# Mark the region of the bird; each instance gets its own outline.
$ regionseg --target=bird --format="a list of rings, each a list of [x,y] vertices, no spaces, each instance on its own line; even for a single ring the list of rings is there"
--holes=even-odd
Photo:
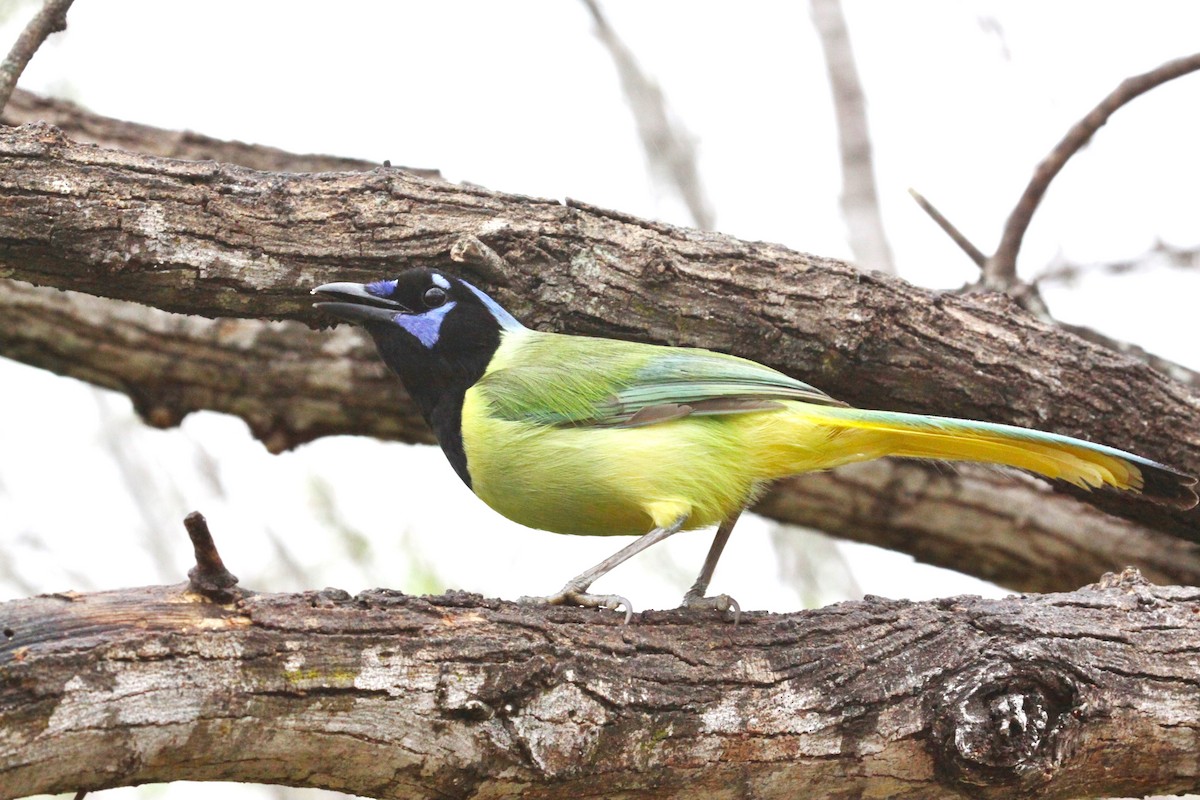
[[[1014,467],[1087,489],[1105,486],[1136,492],[1159,503],[1184,509],[1196,506],[1195,477],[1135,454],[1067,436],[989,422],[849,407],[809,384],[754,361],[713,351],[540,331],[525,326],[487,294],[465,279],[434,268],[409,268],[393,278],[364,283],[336,282],[314,287],[315,308],[367,330],[382,359],[408,390],[458,477],[489,507],[519,524],[565,535],[639,535],[634,542],[568,581],[558,593],[520,598],[522,602],[624,610],[627,623],[633,608],[623,595],[588,593],[591,583],[634,555],[680,531],[716,526],[716,533],[697,580],[684,596],[683,607],[741,614],[737,601],[725,594],[706,595],[717,563],[741,512],[777,478],[888,456],[987,463]]]

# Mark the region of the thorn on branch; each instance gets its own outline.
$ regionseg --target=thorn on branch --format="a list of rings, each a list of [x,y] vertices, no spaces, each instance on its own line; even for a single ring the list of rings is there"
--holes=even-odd
[[[967,255],[977,267],[982,269],[987,259],[986,255],[980,250],[963,234],[935,207],[922,195],[914,189],[909,188],[909,193],[917,203]]]
[[[227,570],[216,548],[204,516],[198,512],[191,512],[184,520],[184,525],[193,544],[196,562],[196,566],[188,571],[189,589],[214,600],[227,601],[231,596],[231,591],[237,583],[238,578]]]
[[[66,29],[66,13],[74,0],[46,0],[44,6],[33,18],[19,36],[5,59],[0,65],[0,112],[6,106],[19,78],[34,54],[49,35]]]

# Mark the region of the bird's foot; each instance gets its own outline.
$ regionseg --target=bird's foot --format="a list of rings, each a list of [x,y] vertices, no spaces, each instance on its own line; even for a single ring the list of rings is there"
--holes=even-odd
[[[620,595],[591,594],[568,585],[558,592],[547,596],[522,596],[517,601],[522,604],[543,605],[568,605],[617,611],[623,608],[625,613],[624,623],[628,624],[632,615],[632,606],[628,599]]]
[[[733,624],[737,625],[740,619],[741,610],[739,605],[735,599],[726,594],[711,596],[704,596],[689,591],[684,597],[681,607],[691,610],[713,610],[724,612],[732,610],[733,614]]]

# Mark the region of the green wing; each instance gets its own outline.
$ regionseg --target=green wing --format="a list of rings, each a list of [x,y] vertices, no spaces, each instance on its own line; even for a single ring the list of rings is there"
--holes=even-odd
[[[665,347],[605,339],[530,332],[522,335],[500,359],[505,365],[488,373],[475,385],[485,394],[493,414],[505,419],[563,426],[629,427],[659,423],[684,416],[744,413],[782,407],[779,401],[790,400],[825,405],[845,405],[815,388],[755,362],[706,350]]]

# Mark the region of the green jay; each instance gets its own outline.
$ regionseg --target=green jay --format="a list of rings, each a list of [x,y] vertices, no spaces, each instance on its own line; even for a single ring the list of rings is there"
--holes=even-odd
[[[1153,500],[1185,509],[1196,505],[1195,478],[1140,456],[1065,436],[1004,425],[931,416],[851,408],[811,386],[756,362],[711,351],[542,332],[527,328],[476,286],[438,270],[413,268],[392,279],[365,284],[331,283],[316,287],[317,308],[367,329],[388,367],[400,377],[459,477],[491,508],[523,525],[566,535],[641,535],[636,541],[570,581],[557,593],[524,601],[624,609],[628,621],[631,604],[621,596],[587,593],[592,582],[635,554],[681,530],[719,526],[698,578],[684,598],[685,607],[739,611],[730,596],[705,596],[718,559],[740,513],[773,479],[886,456],[983,462],[1016,467],[1085,488],[1107,486],[1138,492]]]

